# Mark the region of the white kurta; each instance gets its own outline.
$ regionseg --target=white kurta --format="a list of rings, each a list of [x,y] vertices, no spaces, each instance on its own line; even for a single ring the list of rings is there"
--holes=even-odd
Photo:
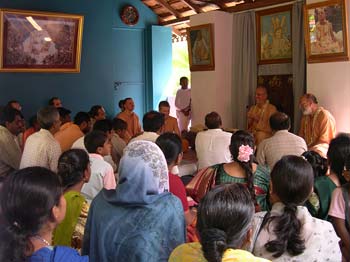
[[[191,100],[191,89],[179,89],[176,94],[175,103],[176,111],[180,132],[188,129],[189,122],[191,118],[191,114],[190,113],[187,117],[183,112],[180,111],[190,106]]]

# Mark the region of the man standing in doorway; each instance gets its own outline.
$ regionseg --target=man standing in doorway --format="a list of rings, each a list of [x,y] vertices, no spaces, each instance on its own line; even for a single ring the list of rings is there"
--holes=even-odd
[[[177,90],[175,101],[176,113],[178,121],[180,132],[185,131],[187,131],[190,119],[191,119],[191,91],[188,87],[188,78],[186,77],[181,77],[180,80],[181,89]]]

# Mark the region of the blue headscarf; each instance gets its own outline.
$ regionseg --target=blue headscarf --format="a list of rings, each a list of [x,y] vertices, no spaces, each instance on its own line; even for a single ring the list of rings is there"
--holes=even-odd
[[[126,147],[119,168],[120,181],[115,191],[103,189],[92,202],[90,208],[84,236],[83,253],[89,255],[91,261],[105,261],[152,262],[167,261],[169,256],[173,249],[185,241],[185,223],[182,205],[179,199],[168,192],[169,185],[167,164],[164,155],[158,146],[152,142],[139,140],[132,142]]]
[[[105,196],[108,200],[114,203],[129,205],[138,204],[150,204],[158,199],[162,193],[169,191],[168,170],[166,161],[164,155],[159,147],[155,143],[147,141],[139,140],[130,143],[125,149],[119,165],[119,183],[115,194],[111,195],[109,194]]]

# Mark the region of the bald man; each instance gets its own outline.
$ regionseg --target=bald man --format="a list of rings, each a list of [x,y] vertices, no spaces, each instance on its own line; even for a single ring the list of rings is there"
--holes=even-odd
[[[256,146],[263,140],[272,136],[272,132],[271,128],[269,124],[269,120],[272,114],[278,111],[275,106],[269,103],[267,92],[267,89],[263,86],[258,86],[256,90],[255,98],[256,104],[250,108],[247,114],[247,120],[248,130],[254,135]]]
[[[308,150],[312,150],[317,152],[324,157],[326,157],[330,141],[335,137],[336,133],[336,123],[334,118],[331,113],[318,105],[317,98],[312,94],[309,93],[302,96],[299,103],[300,108],[303,114],[302,118],[299,132],[299,136],[303,137],[308,147]]]

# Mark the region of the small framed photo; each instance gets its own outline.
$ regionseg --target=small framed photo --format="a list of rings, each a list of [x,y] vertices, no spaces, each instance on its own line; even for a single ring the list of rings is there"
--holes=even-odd
[[[31,11],[22,10],[0,9],[0,71],[5,72],[67,72],[76,73],[80,72],[80,64],[83,23],[83,16],[77,15]]]
[[[304,9],[305,25],[305,35],[307,59],[309,63],[314,63],[338,61],[342,61],[349,60],[348,53],[346,10],[346,5],[344,0],[332,0],[330,1],[320,2],[312,4],[306,5]]]
[[[187,29],[188,49],[189,54],[190,70],[193,71],[210,71],[215,69],[214,51],[213,32],[212,28],[212,24],[205,24],[202,25],[191,27]]]
[[[288,5],[284,6],[266,10],[260,11],[256,13],[257,42],[258,64],[290,63],[292,60],[292,30],[291,25],[292,19],[291,14],[292,6]]]

